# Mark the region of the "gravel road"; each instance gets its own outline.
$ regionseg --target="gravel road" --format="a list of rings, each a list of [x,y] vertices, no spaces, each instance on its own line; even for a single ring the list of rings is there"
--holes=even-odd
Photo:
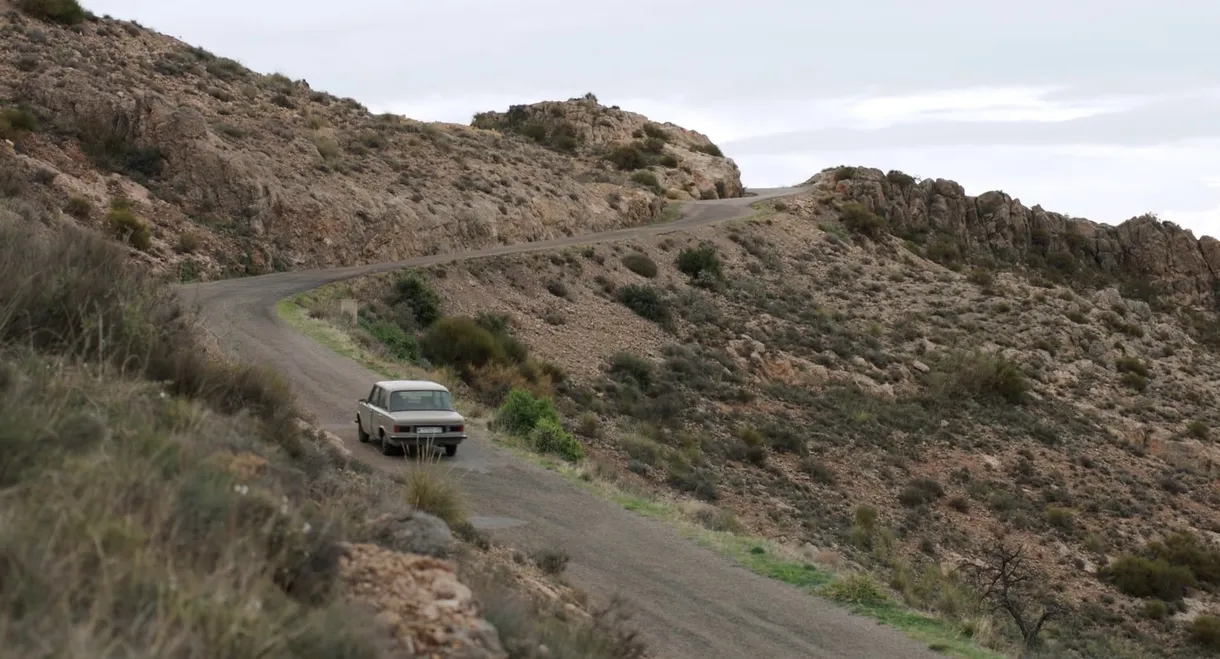
[[[474,434],[452,459],[445,459],[468,493],[477,523],[495,537],[525,549],[555,547],[571,555],[567,572],[573,583],[601,602],[620,592],[634,608],[635,619],[658,657],[678,659],[792,659],[810,657],[833,659],[910,659],[941,657],[893,629],[851,614],[785,584],[753,574],[724,557],[684,539],[662,523],[632,513],[571,485],[559,476],[496,447],[485,436]],[[234,357],[271,364],[292,382],[302,403],[315,412],[321,425],[341,436],[361,460],[382,469],[405,469],[403,458],[386,457],[356,440],[353,420],[355,399],[365,395],[378,375],[318,344],[278,319],[274,308],[277,300],[327,283],[393,269],[611,241],[673,231],[749,216],[749,205],[761,199],[799,194],[799,188],[753,190],[758,196],[685,203],[681,217],[670,223],[367,266],[283,273],[180,286],[186,301],[200,304],[204,325]]]

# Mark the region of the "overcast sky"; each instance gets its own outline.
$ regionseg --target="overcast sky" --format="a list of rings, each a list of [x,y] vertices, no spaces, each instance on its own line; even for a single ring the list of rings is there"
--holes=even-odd
[[[341,3],[306,0],[85,0],[89,10],[140,23],[242,62],[253,69],[306,79],[313,88],[357,99],[374,111],[392,111],[419,119],[467,123],[476,111],[595,92],[602,101],[706,133],[739,163],[748,187],[796,184],[824,167],[848,163],[958,180],[972,194],[999,188],[1028,204],[1113,224],[1150,210],[1201,234],[1220,236],[1220,3],[1203,0],[1025,0],[1019,3],[971,0],[860,0],[854,3],[811,0],[622,0],[598,3],[576,0],[347,0]]]

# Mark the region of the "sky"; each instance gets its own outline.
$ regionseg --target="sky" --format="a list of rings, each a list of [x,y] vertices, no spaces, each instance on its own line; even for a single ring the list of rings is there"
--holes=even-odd
[[[857,165],[959,181],[971,195],[997,189],[1045,209],[1112,224],[1151,211],[1200,235],[1220,235],[1220,3],[1203,0],[1025,0],[1020,3],[971,0],[859,0],[853,3],[810,0],[620,0],[610,3],[575,0],[349,0],[339,3],[310,0],[84,0],[92,12],[130,20],[236,60],[263,73],[279,72],[339,96],[355,98],[375,112],[394,112],[418,119],[468,123],[475,112],[593,92],[601,101],[705,133],[738,163],[747,187],[799,184],[826,166]]]

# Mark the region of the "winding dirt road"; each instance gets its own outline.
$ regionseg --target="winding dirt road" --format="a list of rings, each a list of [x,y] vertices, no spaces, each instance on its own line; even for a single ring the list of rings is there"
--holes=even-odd
[[[444,462],[454,467],[469,495],[477,526],[522,549],[549,547],[565,550],[571,557],[567,572],[573,583],[601,602],[620,592],[635,610],[635,619],[657,656],[675,659],[794,659],[808,657],[843,659],[912,659],[940,657],[896,630],[844,611],[785,584],[753,574],[724,557],[680,537],[674,530],[572,486],[558,475],[508,453],[477,433],[462,445],[457,456]],[[335,281],[400,268],[606,242],[680,230],[748,216],[751,204],[762,199],[798,194],[799,188],[754,190],[757,196],[685,203],[680,219],[669,223],[359,267],[283,273],[181,286],[185,300],[200,305],[205,325],[234,357],[270,364],[292,382],[302,403],[315,412],[321,424],[344,439],[357,457],[381,469],[403,469],[402,458],[386,457],[355,439],[354,404],[380,376],[318,344],[278,319],[274,307],[281,298]]]

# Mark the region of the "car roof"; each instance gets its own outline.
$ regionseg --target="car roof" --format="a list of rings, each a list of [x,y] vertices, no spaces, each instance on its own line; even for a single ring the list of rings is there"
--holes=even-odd
[[[374,383],[378,386],[388,391],[415,390],[450,391],[444,386],[435,382],[424,380],[385,380]]]

